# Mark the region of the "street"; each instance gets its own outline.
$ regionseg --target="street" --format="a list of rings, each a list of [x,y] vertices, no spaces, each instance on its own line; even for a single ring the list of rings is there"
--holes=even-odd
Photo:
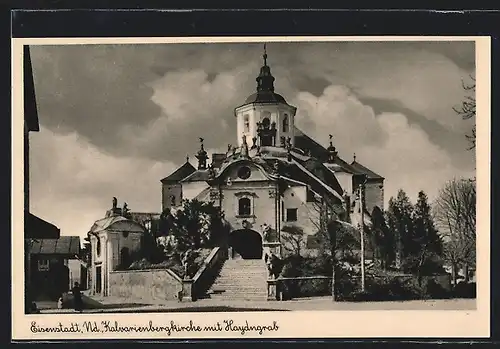
[[[350,310],[354,311],[381,310],[476,310],[476,299],[468,299],[429,300],[374,302],[333,302],[330,297],[315,297],[317,298],[300,299],[280,302],[276,301],[261,302],[227,301],[223,302],[206,299],[190,302],[167,301],[155,304],[146,304],[139,301],[133,302],[117,299],[109,299],[106,303],[102,302],[102,307],[96,307],[92,309],[85,309],[82,313],[138,313],[161,312],[230,312],[253,311],[315,311],[322,310],[329,311],[334,310],[343,311]],[[50,303],[42,303],[38,306],[43,314],[66,313],[77,313],[71,309],[58,309]]]

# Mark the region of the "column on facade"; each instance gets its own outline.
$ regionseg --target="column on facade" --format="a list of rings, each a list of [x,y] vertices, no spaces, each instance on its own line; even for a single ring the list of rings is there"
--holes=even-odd
[[[94,296],[96,293],[96,259],[97,261],[96,252],[96,247],[97,241],[96,237],[92,236],[91,239],[91,271],[90,269],[92,283],[91,281],[91,292]]]
[[[110,295],[110,283],[109,281],[110,277],[110,273],[113,269],[113,234],[108,233],[106,237],[106,258],[105,262],[106,266],[106,278],[105,291],[105,295],[108,296]]]

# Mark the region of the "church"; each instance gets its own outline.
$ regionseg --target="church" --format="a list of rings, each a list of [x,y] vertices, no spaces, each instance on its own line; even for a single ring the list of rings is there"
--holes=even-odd
[[[287,237],[287,229],[299,229],[301,236],[295,242],[299,241],[301,254],[316,257],[321,247],[316,234],[322,229],[325,216],[358,227],[363,223],[370,224],[370,214],[375,206],[384,209],[384,178],[364,166],[354,158],[350,163],[339,157],[331,135],[326,147],[311,138],[294,125],[298,109],[289,104],[283,96],[275,92],[273,76],[264,50],[263,63],[256,81],[256,91],[234,109],[236,129],[236,146],[229,145],[225,153],[214,153],[210,158],[200,137],[200,148],[195,155],[197,166],[190,164],[189,159],[171,174],[161,180],[162,194],[162,210],[176,211],[186,199],[210,202],[221,209],[230,228],[227,240],[229,262],[223,266],[233,282],[243,282],[235,287],[248,296],[256,291],[243,292],[244,287],[264,286],[264,291],[259,294],[266,298],[266,278],[259,279],[260,275],[266,275],[266,267],[262,260],[271,254],[285,258],[290,241]],[[121,265],[129,264],[132,255],[141,249],[143,235],[158,230],[159,213],[131,212],[125,203],[122,208],[118,208],[117,199],[113,197],[113,207],[107,211],[105,217],[96,221],[87,234],[91,247],[89,282],[92,295],[111,295],[111,284],[110,275]],[[224,283],[223,272],[219,277]]]
[[[230,258],[245,259],[261,259],[268,253],[282,255],[283,240],[281,236],[283,229],[288,226],[298,227],[306,234],[304,250],[313,253],[317,246],[314,235],[318,232],[321,215],[326,212],[333,218],[356,225],[360,224],[363,216],[369,225],[370,214],[376,205],[383,210],[384,194],[384,178],[361,164],[354,155],[353,161],[347,162],[340,157],[333,143],[332,135],[326,146],[320,145],[327,140],[315,141],[295,126],[297,108],[289,104],[284,97],[276,92],[274,87],[275,79],[267,62],[268,56],[264,49],[263,62],[257,81],[256,91],[248,96],[245,101],[234,109],[236,128],[236,146],[229,145],[226,153],[213,153],[210,159],[204,147],[204,140],[200,137],[200,149],[195,155],[197,166],[193,167],[188,158],[184,164],[162,180],[162,210],[170,210],[180,207],[185,200],[211,201],[222,210],[230,226],[229,242]],[[361,197],[364,197],[365,209],[361,212]]]

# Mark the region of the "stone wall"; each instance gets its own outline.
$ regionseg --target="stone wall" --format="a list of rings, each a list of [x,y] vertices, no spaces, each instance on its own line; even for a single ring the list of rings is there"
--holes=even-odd
[[[110,295],[117,297],[151,300],[176,300],[179,292],[182,290],[182,280],[176,275],[168,269],[163,269],[159,270],[144,270],[122,271],[116,271],[110,272],[109,278],[110,286]]]

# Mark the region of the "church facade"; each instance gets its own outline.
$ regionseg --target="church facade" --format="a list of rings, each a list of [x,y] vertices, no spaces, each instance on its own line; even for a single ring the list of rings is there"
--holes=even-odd
[[[259,259],[271,252],[280,255],[285,242],[282,236],[285,227],[296,226],[304,232],[304,250],[313,253],[315,249],[315,235],[319,229],[322,214],[328,214],[334,218],[354,224],[360,223],[360,217],[369,218],[373,208],[377,206],[383,210],[384,194],[384,178],[359,163],[356,158],[350,163],[339,157],[331,136],[329,145],[324,147],[295,126],[297,108],[287,103],[286,99],[274,90],[275,79],[267,62],[267,53],[263,54],[264,61],[257,79],[257,90],[234,110],[236,127],[236,146],[228,146],[227,152],[213,154],[210,160],[200,137],[200,148],[196,155],[197,163],[196,168],[188,161],[162,180],[162,210],[169,210],[181,207],[183,200],[210,201],[220,207],[231,227],[229,236],[230,258]],[[361,214],[361,196],[365,199],[365,211]]]

